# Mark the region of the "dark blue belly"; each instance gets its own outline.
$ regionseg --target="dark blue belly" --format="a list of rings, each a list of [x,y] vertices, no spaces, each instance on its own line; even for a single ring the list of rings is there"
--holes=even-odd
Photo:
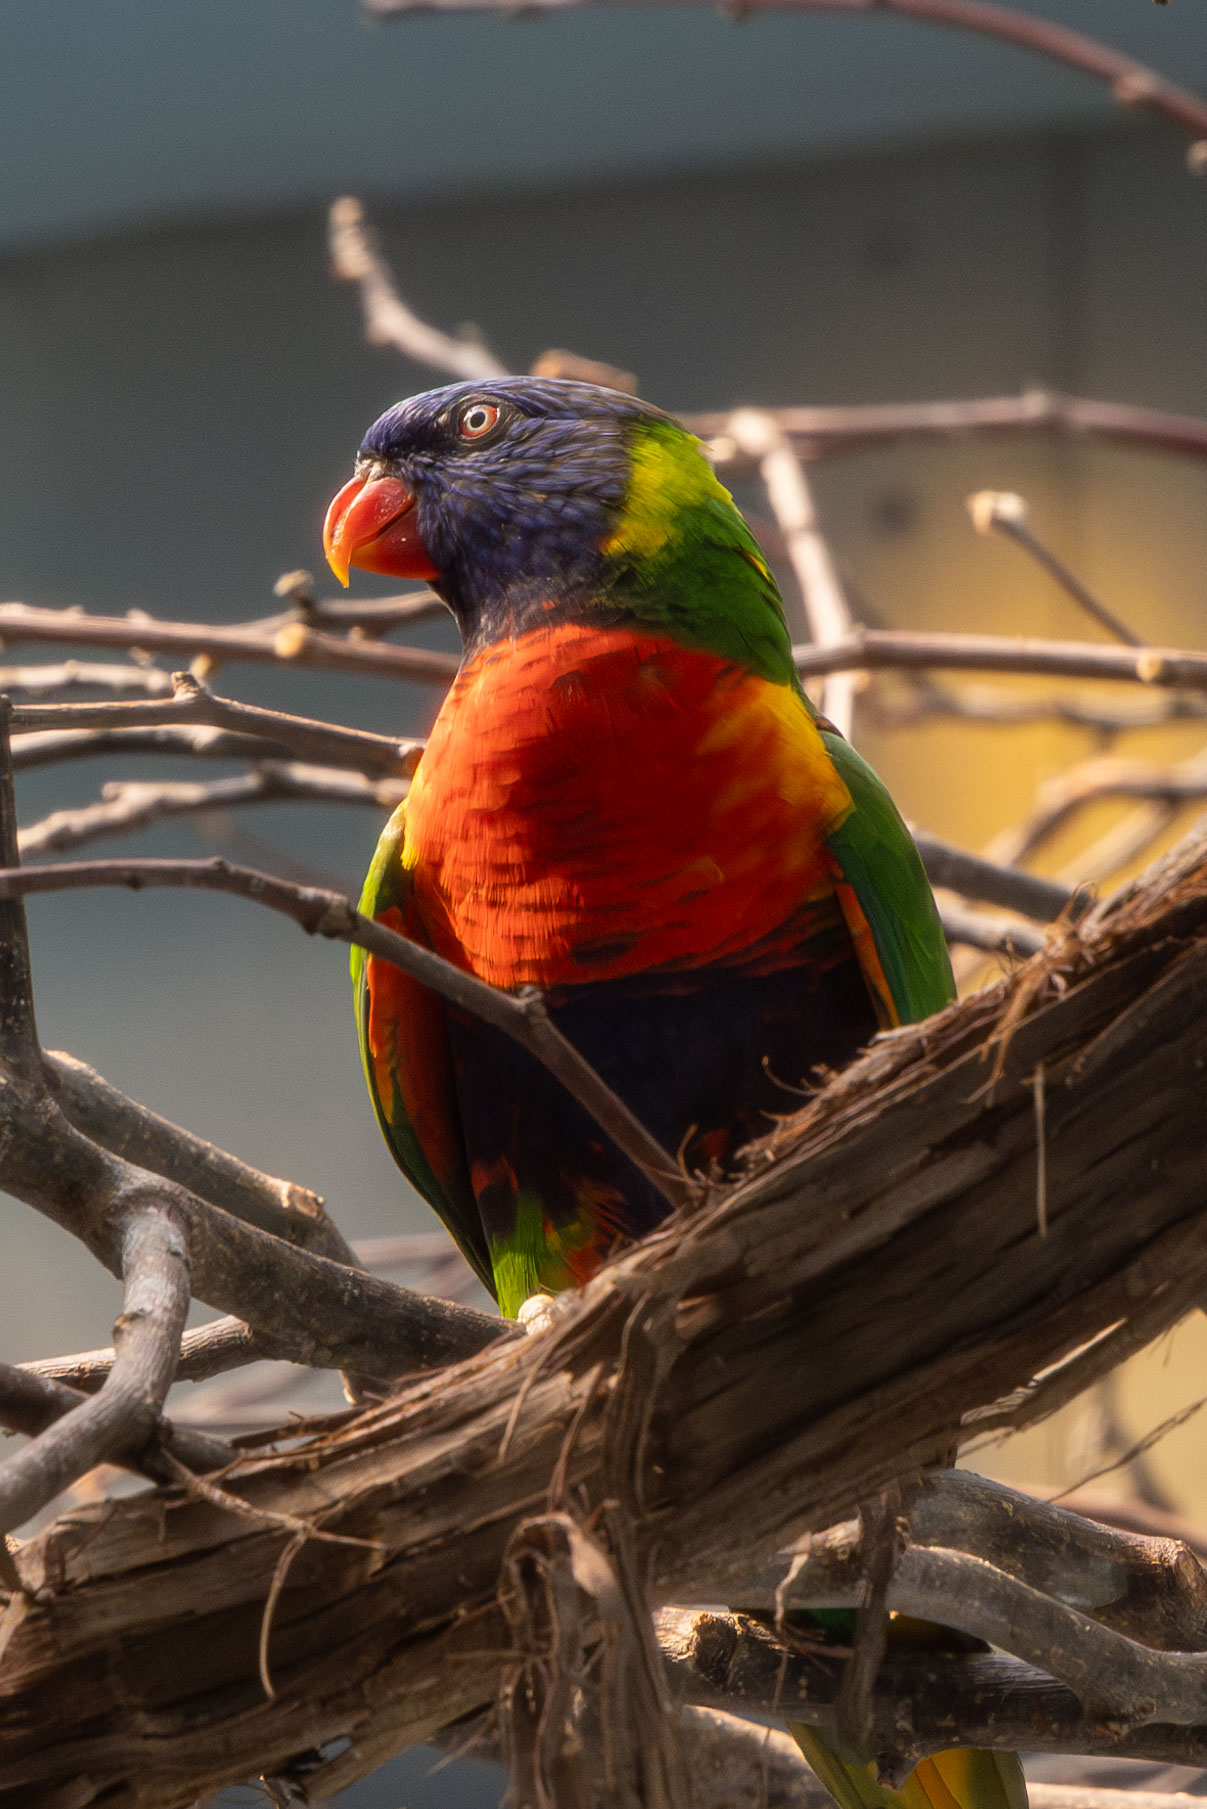
[[[641,977],[564,990],[549,999],[550,1016],[674,1158],[682,1152],[689,1168],[730,1167],[735,1151],[770,1129],[773,1119],[798,1109],[819,1068],[841,1068],[876,1032],[874,1012],[856,960],[851,955],[826,968],[812,964],[760,976],[715,969],[671,984],[665,976]],[[517,1192],[537,1197],[550,1224],[562,1225],[580,1216],[584,1194],[621,1195],[617,1242],[642,1237],[666,1216],[668,1205],[540,1063],[499,1031],[450,1009],[448,1016],[465,1142],[486,1234],[493,1243],[509,1235]]]

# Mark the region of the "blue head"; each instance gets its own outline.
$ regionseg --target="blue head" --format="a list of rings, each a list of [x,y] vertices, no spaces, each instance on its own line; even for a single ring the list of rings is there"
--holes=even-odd
[[[513,627],[530,608],[550,602],[598,602],[607,559],[601,548],[620,516],[630,481],[633,433],[642,424],[670,422],[661,412],[623,393],[576,381],[516,377],[455,384],[402,401],[382,415],[367,432],[358,454],[356,478],[335,501],[328,519],[328,550],[337,571],[351,563],[399,576],[427,576],[456,614],[467,642]]]

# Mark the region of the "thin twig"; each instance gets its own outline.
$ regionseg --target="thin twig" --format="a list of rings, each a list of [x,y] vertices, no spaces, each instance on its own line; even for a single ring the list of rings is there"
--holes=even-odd
[[[0,901],[0,1062],[28,1078],[36,1074],[40,1054],[34,1011],[31,960],[24,906],[19,896]],[[11,758],[11,701],[0,693],[0,859],[7,868],[19,863],[18,830]]]
[[[174,697],[161,701],[17,706],[13,711],[13,731],[95,730],[124,730],[176,724],[198,724],[247,735],[263,736],[296,755],[322,764],[389,776],[409,776],[422,752],[422,743],[334,725],[216,696],[185,672],[173,674]]]
[[[99,646],[173,653],[217,663],[245,662],[350,672],[445,686],[455,676],[459,663],[456,656],[434,651],[390,645],[370,639],[348,639],[316,630],[295,618],[269,634],[252,625],[225,628],[212,625],[89,615],[82,611],[45,609],[14,601],[0,604],[0,638],[6,644],[58,644]]]
[[[1033,558],[1079,606],[1089,617],[1121,643],[1139,648],[1146,642],[1117,617],[1035,534],[1029,523],[1026,500],[1017,493],[982,491],[969,497],[966,504],[978,533],[989,535],[996,531],[1010,538]]]
[[[434,367],[460,379],[487,379],[508,374],[507,369],[481,342],[450,337],[425,323],[409,309],[399,296],[389,269],[377,251],[375,237],[367,226],[361,202],[351,196],[333,202],[329,217],[328,243],[334,275],[359,286],[368,340],[374,344],[392,346],[416,362]]]
[[[1201,720],[1207,716],[1207,701],[1195,694],[1174,693],[1148,697],[1123,698],[1110,704],[1080,695],[1020,697],[995,687],[973,685],[957,687],[942,684],[924,675],[910,674],[905,677],[904,696],[886,696],[879,685],[869,686],[862,699],[862,707],[880,728],[895,729],[933,720],[950,719],[995,727],[1029,725],[1051,721],[1105,736],[1163,726],[1178,720]]]
[[[988,952],[1023,958],[1036,954],[1045,944],[1045,934],[1032,925],[996,915],[969,910],[946,901],[940,901],[939,912],[945,935],[949,942]]]
[[[86,806],[60,810],[20,831],[19,844],[22,856],[65,852],[104,837],[142,829],[161,820],[257,804],[287,801],[359,804],[392,811],[407,793],[405,780],[372,778],[340,769],[263,762],[249,773],[211,782],[130,781],[106,783],[102,800]]]
[[[1016,911],[1042,922],[1056,921],[1074,897],[1074,890],[1057,882],[1031,874],[1017,867],[1003,865],[969,853],[929,833],[913,830],[913,837],[932,885],[958,891],[966,897]]]
[[[769,410],[804,456],[814,459],[845,455],[905,441],[993,436],[1046,431],[1079,441],[1089,437],[1196,459],[1207,458],[1207,420],[1152,409],[1034,389],[1019,395],[934,402],[827,407],[786,407]],[[708,442],[718,468],[750,468],[724,430],[728,415],[714,412],[683,414],[683,424]]]
[[[48,1427],[78,1407],[100,1388],[102,1376],[91,1389],[80,1389],[31,1365],[13,1366],[0,1363],[0,1422],[6,1429],[32,1438],[41,1435]],[[161,1445],[192,1471],[217,1470],[236,1460],[238,1452],[220,1440],[161,1417],[153,1442],[141,1453],[115,1453],[109,1461],[125,1465],[154,1480],[163,1481],[165,1473],[156,1453]],[[114,1354],[111,1349],[105,1375],[112,1371]]]
[[[1036,1207],[1037,1229],[1040,1238],[1046,1238],[1049,1230],[1047,1175],[1046,1094],[1045,1065],[1041,1060],[1036,1066],[1032,1082],[1035,1113],[1036,1160]]]
[[[218,1207],[278,1237],[350,1266],[358,1260],[325,1210],[322,1199],[309,1188],[265,1174],[128,1098],[82,1061],[62,1052],[45,1052],[42,1059],[45,1081],[69,1120],[83,1134],[115,1154],[173,1180]]]
[[[1086,643],[990,636],[879,630],[864,630],[829,648],[794,647],[796,667],[804,678],[851,670],[942,668],[1137,683],[1165,688],[1207,689],[1207,654],[1167,649],[1132,650]]]
[[[419,945],[358,913],[340,894],[301,886],[223,861],[126,860],[61,863],[0,871],[0,899],[113,884],[136,890],[149,886],[197,888],[228,893],[282,912],[307,931],[363,948],[399,967],[443,997],[493,1024],[530,1052],[563,1083],[673,1208],[698,1204],[703,1190],[683,1173],[629,1109],[598,1076],[550,1020],[540,996],[532,991],[510,994],[489,986]]]
[[[189,1256],[185,1234],[169,1211],[137,1211],[124,1233],[126,1291],[122,1313],[114,1327],[115,1362],[101,1390],[61,1417],[0,1469],[0,1530],[11,1531],[33,1515],[65,1487],[101,1461],[142,1453],[158,1430],[160,1408],[172,1381],[190,1295]]]
[[[769,412],[742,408],[729,417],[726,429],[740,451],[757,461],[773,515],[782,534],[798,583],[812,639],[819,648],[842,643],[851,634],[851,617],[839,577],[818,522],[813,496],[805,472],[785,433]],[[851,737],[856,680],[848,671],[830,676],[822,687],[821,710],[843,737]]]
[[[1153,831],[1158,832],[1178,807],[1207,798],[1207,751],[1201,751],[1170,768],[1114,757],[1096,757],[1074,765],[1040,787],[1036,808],[1024,823],[995,837],[989,852],[995,859],[1012,865],[1034,857],[1071,819],[1089,805],[1109,799],[1129,799],[1162,806],[1166,814],[1152,819]],[[1150,820],[1145,818],[1141,832],[1147,832]]]
[[[53,665],[21,665],[0,667],[0,691],[14,697],[23,696],[35,697],[66,690],[91,689],[138,692],[148,696],[163,696],[172,694],[172,682],[169,674],[155,667],[69,660]]]

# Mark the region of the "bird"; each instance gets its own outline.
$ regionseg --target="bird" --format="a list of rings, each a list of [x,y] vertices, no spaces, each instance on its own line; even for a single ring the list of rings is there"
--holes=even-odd
[[[351,568],[427,581],[456,618],[464,653],[404,800],[382,832],[365,884],[360,910],[498,988],[539,988],[551,1019],[654,1136],[693,1172],[732,1175],[743,1150],[884,1029],[923,1018],[949,1003],[955,990],[940,921],[915,844],[881,780],[809,700],[798,676],[779,591],[762,551],[697,439],[668,414],[629,394],[570,379],[517,377],[455,383],[397,403],[372,424],[325,520],[324,550],[341,583]],[[515,1317],[593,1276],[610,1256],[663,1221],[668,1202],[528,1051],[379,958],[356,948],[351,959],[361,1056],[378,1123],[399,1166],[437,1212],[503,1313]],[[986,1754],[988,1787],[958,1798],[936,1770],[921,1799],[880,1786],[868,1761],[820,1729],[792,1729],[844,1809],[1022,1809],[1021,1777]]]

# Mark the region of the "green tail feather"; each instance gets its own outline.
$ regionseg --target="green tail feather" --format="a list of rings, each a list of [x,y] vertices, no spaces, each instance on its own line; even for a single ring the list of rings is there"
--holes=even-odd
[[[884,1786],[877,1781],[875,1765],[828,1730],[788,1720],[787,1727],[816,1775],[842,1809],[1027,1809],[1028,1798],[1021,1763],[1017,1753],[968,1748],[943,1751],[919,1762],[898,1790]]]

